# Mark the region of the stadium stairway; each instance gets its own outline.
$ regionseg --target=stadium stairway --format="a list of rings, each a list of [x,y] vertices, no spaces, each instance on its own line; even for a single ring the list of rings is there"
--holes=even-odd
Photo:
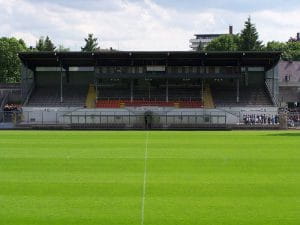
[[[87,96],[86,101],[86,107],[90,109],[93,108],[97,107],[96,106],[95,102],[96,98],[96,92],[95,87],[92,83],[91,85],[90,83]]]
[[[209,84],[206,84],[203,95],[205,96],[203,96],[204,102],[204,108],[206,108],[210,109],[215,108],[213,98],[211,92],[211,90]]]

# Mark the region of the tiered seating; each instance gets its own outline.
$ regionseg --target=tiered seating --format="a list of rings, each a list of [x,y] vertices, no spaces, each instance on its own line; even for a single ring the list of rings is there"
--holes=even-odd
[[[169,87],[169,101],[192,101],[201,99],[201,91],[199,87],[195,88]],[[166,100],[166,89],[161,87],[157,88],[151,87],[150,90],[150,94],[148,88],[134,88],[133,92],[134,100],[153,101],[157,101],[157,102]],[[99,89],[99,95],[98,99],[103,100],[123,100],[130,99],[131,94],[129,88],[117,88],[119,87],[103,88],[103,87]]]
[[[239,103],[236,102],[236,88],[232,87],[222,87],[218,86],[220,87],[213,87],[212,89],[212,93],[215,105],[218,106],[271,106],[272,102],[269,96],[264,87],[241,87],[240,90],[240,96]]]
[[[125,107],[137,107],[148,106],[167,107],[171,107],[190,108],[202,108],[203,104],[199,101],[168,101],[170,102],[162,101],[156,101],[152,100],[148,101],[142,100],[135,100],[131,102],[130,100],[100,100],[96,103],[97,108],[119,108],[124,106]]]
[[[241,96],[243,101],[245,99],[244,103],[245,102],[247,102],[247,105],[255,106],[256,105],[261,106],[265,105],[270,106],[272,105],[272,102],[270,97],[265,88],[261,87],[257,87],[259,88],[253,88],[245,89],[245,91],[242,91],[242,95]]]
[[[201,89],[197,88],[175,88],[170,87],[169,90],[169,100],[174,101],[181,101],[179,100],[186,101],[190,101],[197,100],[201,99]]]
[[[130,89],[128,88],[117,88],[119,87],[111,88],[105,88],[101,87],[103,88],[99,88],[99,95],[100,93],[99,99],[108,100],[108,99],[111,100],[130,99]]]
[[[28,103],[28,106],[35,107],[84,107],[86,99],[88,88],[87,86],[65,86],[63,89],[63,103],[60,102],[60,89],[56,87],[37,87],[33,93]]]
[[[132,102],[129,100],[125,101],[124,102],[125,106],[130,107],[148,106],[152,106],[169,107],[174,107],[174,102],[158,101],[152,100],[148,101],[140,100],[135,100]]]
[[[153,88],[153,86],[150,90],[150,97],[149,94],[149,90],[147,89],[135,89],[134,92],[134,96],[135,100],[145,100],[145,101],[149,100],[149,96],[151,101],[165,101],[166,97],[166,90],[162,88]]]
[[[100,100],[98,101],[97,102],[96,107],[99,108],[120,108],[121,101],[119,100]]]
[[[202,102],[200,101],[179,101],[178,104],[179,102],[179,107],[182,108],[202,108],[203,106]]]

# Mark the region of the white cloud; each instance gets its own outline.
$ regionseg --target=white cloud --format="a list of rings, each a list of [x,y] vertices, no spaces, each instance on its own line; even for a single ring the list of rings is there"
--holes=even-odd
[[[53,3],[54,1],[45,1],[38,3],[32,0],[0,0],[0,19],[1,23],[0,36],[15,36],[19,38],[23,38],[29,45],[34,45],[39,36],[44,36],[49,35],[52,40],[57,44],[62,44],[75,50],[79,50],[81,45],[83,45],[83,39],[89,33],[93,33],[98,37],[101,47],[107,48],[111,46],[115,48],[119,46],[121,50],[189,50],[189,41],[193,36],[194,33],[225,33],[229,24],[234,25],[235,31],[239,31],[243,26],[243,22],[250,14],[256,24],[262,39],[266,41],[274,39],[284,41],[297,32],[297,22],[300,18],[300,9],[284,12],[278,12],[269,10],[265,10],[254,12],[240,12],[216,9],[203,9],[199,12],[191,11],[184,11],[174,8],[165,8],[155,3],[151,0],[136,1],[120,0],[101,1],[101,4],[91,4],[95,7],[89,11],[87,5],[81,8]]]
[[[255,18],[258,30],[263,40],[267,40],[269,41],[274,40],[287,41],[291,36],[295,37],[297,32],[300,32],[299,22],[300,20],[300,9],[293,9],[293,10],[281,12],[268,10],[264,10],[259,12],[254,13],[253,16]]]

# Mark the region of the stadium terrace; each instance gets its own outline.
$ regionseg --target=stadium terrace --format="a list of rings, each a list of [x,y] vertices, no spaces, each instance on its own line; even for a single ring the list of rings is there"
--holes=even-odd
[[[277,100],[278,92],[278,72],[277,65],[281,57],[281,52],[193,52],[189,51],[181,52],[112,51],[108,52],[28,52],[18,54],[23,64],[22,71],[21,93],[24,104],[22,110],[24,120],[22,126],[42,126],[52,125],[75,128],[138,129],[178,129],[223,128],[241,125],[250,124],[262,127],[275,127],[279,125]]]

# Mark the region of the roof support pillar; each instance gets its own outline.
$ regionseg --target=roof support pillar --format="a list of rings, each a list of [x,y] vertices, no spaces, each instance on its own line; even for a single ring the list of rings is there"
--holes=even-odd
[[[166,83],[166,102],[169,102],[169,81],[167,78]]]
[[[201,82],[201,99],[203,105],[204,103],[204,80],[202,77]]]
[[[97,104],[98,98],[98,78],[95,78],[95,89],[96,93],[95,100]]]
[[[63,103],[63,70],[61,62],[60,65],[60,102]]]
[[[133,96],[133,90],[134,86],[133,88],[134,84],[134,80],[132,78],[130,81],[130,93],[131,97],[131,101],[132,103],[134,99]]]
[[[98,61],[96,57],[94,56],[95,63],[94,68],[94,84],[96,95],[95,94],[95,99],[94,99],[96,104],[97,104],[98,96],[98,80],[97,73],[100,74],[100,68],[98,66]]]
[[[240,86],[239,88],[240,85],[239,78],[236,80],[237,84],[236,82],[237,87],[237,91],[236,89],[237,93],[236,100],[238,104],[240,101]]]
[[[248,87],[249,79],[248,71],[248,67],[246,65],[245,70],[245,86]]]
[[[149,102],[151,98],[151,83],[152,82],[148,81],[148,98]]]

